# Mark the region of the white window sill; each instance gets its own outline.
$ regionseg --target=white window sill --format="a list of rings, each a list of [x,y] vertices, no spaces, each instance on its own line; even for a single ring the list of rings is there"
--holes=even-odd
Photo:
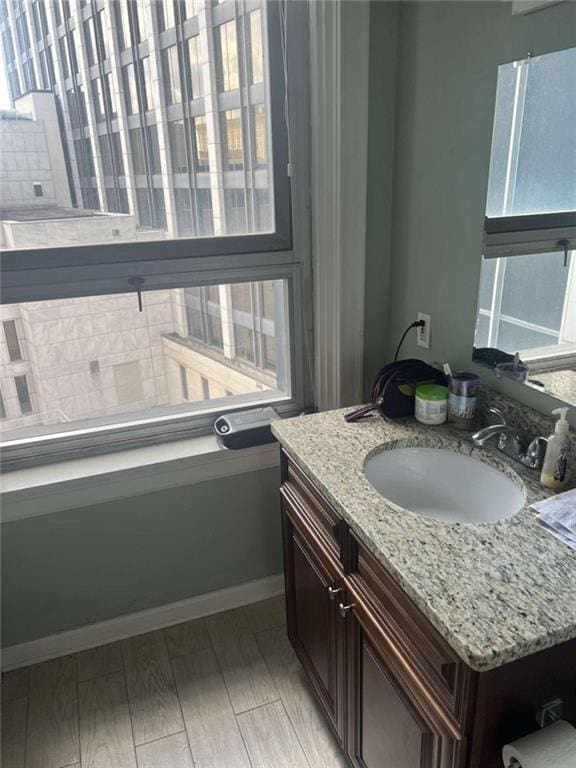
[[[202,436],[179,441],[17,470],[5,473],[2,477],[2,523],[144,494],[178,486],[188,486],[200,482],[279,465],[279,447],[277,443],[234,451],[221,448],[213,436]]]

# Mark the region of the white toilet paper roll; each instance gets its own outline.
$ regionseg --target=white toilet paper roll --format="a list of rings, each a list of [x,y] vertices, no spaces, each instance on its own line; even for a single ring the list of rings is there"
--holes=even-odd
[[[505,768],[515,768],[517,764],[522,768],[576,768],[576,728],[564,721],[561,720],[553,724],[503,747],[502,755]]]

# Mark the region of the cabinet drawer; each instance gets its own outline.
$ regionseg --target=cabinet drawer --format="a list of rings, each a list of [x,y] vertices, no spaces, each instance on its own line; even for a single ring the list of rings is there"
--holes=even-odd
[[[422,681],[446,711],[450,713],[459,725],[463,726],[472,676],[469,669],[448,645],[417,607],[410,600],[377,560],[366,549],[350,530],[351,548],[351,573],[345,578],[352,590],[363,598],[381,626],[383,634],[397,653]]]
[[[308,524],[313,527],[325,546],[335,558],[342,562],[342,548],[343,522],[328,505],[321,495],[312,485],[302,472],[292,461],[288,460],[285,465],[283,486],[298,500],[300,506],[306,514]]]

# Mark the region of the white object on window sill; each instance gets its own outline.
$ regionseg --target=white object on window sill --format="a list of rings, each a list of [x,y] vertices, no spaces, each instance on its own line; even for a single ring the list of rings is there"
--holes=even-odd
[[[192,485],[196,483],[277,466],[279,462],[279,447],[276,443],[235,451],[220,448],[214,436],[204,436],[150,446],[12,471],[2,475],[2,524],[22,519],[140,495],[169,488]]]

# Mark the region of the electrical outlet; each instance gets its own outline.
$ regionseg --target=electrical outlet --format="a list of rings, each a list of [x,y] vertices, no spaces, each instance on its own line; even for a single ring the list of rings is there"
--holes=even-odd
[[[418,313],[417,321],[424,321],[425,325],[421,326],[417,328],[417,345],[426,349],[430,349],[430,339],[431,319],[430,315],[423,313]]]

